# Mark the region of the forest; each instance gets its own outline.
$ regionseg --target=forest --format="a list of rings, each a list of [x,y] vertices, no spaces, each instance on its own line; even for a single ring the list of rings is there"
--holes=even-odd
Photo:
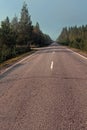
[[[40,47],[45,46],[50,44],[51,40],[50,36],[46,34],[44,34],[41,30],[38,22],[37,21],[36,25],[32,25],[31,16],[29,13],[28,8],[26,3],[24,1],[23,6],[21,10],[20,17],[19,19],[16,15],[15,15],[11,21],[9,17],[6,17],[6,19],[2,21],[1,20],[0,33],[0,62],[2,62],[10,58],[14,57],[18,55],[26,52],[31,51],[31,47],[33,46],[34,47]]]
[[[75,48],[79,49],[83,51],[86,51],[87,53],[87,25],[83,26],[85,25],[83,25],[78,27],[77,26],[66,28],[68,27],[63,28],[61,33],[59,37],[57,38],[57,42],[63,45],[65,45]]]

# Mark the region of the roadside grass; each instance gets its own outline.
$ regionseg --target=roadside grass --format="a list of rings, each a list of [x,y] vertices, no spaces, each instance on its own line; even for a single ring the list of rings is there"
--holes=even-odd
[[[67,48],[72,49],[70,50],[74,51],[86,57],[87,57],[87,51],[82,50],[70,47]]]
[[[15,63],[19,61],[27,56],[28,56],[36,52],[36,50],[32,50],[29,52],[27,52],[23,54],[21,54],[15,57],[5,61],[1,63],[0,64],[0,74],[1,72],[2,71],[7,68],[14,64]]]

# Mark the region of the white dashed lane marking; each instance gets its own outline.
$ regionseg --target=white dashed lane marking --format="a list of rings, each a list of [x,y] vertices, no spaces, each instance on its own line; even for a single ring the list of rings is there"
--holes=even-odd
[[[52,71],[53,68],[54,62],[52,60],[51,65],[50,67]]]

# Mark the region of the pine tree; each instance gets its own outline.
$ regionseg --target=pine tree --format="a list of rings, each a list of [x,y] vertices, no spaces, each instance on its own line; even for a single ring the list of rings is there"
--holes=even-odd
[[[18,17],[15,15],[11,22],[12,29],[16,32],[18,32],[18,28],[19,22],[18,21]]]
[[[86,26],[82,25],[83,26],[77,27],[78,26],[70,27],[66,30],[66,28],[63,28],[63,29],[60,35],[57,39],[57,42],[62,43],[60,44],[69,43],[64,45],[68,45],[72,47],[87,51],[87,24]]]
[[[18,34],[19,32],[18,36],[19,34],[18,41],[20,45],[28,45],[29,46],[32,39],[32,30],[33,28],[31,20],[31,16],[30,16],[28,11],[27,4],[24,2],[21,12],[21,17],[19,23],[19,29]]]
[[[15,53],[16,40],[15,39],[15,34],[11,28],[11,26],[9,18],[8,17],[3,21],[2,21],[1,25],[0,34],[0,38],[2,45],[1,44],[2,52],[2,58],[3,56],[2,60],[4,58],[5,59],[9,57],[12,57]]]

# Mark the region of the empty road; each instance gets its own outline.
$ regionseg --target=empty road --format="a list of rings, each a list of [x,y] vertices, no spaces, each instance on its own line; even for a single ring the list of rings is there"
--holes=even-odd
[[[18,63],[14,66],[7,70],[7,71],[0,75],[0,130],[87,130],[87,59],[77,54],[70,50],[65,47],[59,46],[51,46],[43,48],[42,48],[34,54],[33,55],[28,57],[24,60]]]

